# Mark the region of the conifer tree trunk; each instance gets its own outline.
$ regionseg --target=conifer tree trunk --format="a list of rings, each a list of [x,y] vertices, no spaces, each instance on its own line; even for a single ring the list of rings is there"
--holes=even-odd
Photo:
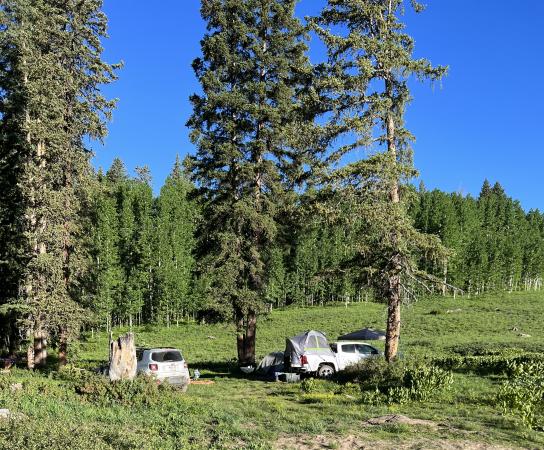
[[[68,333],[66,327],[61,327],[59,331],[59,335],[58,358],[58,363],[60,367],[65,366],[67,363],[68,341]]]
[[[391,258],[391,267],[389,272],[389,276],[387,294],[388,309],[386,335],[385,357],[387,361],[392,361],[397,354],[401,322],[400,314],[401,304],[401,282],[400,275],[402,268],[402,258],[398,249],[394,249],[394,253]],[[395,125],[393,115],[389,112],[386,119],[387,133],[387,147],[393,169],[396,164],[397,154],[395,138]],[[394,207],[400,202],[399,189],[399,183],[395,174],[390,191],[390,200]],[[391,81],[386,81],[386,94],[392,99],[392,90]],[[399,238],[396,231],[393,231],[392,241],[394,246],[398,246],[398,242]]]
[[[46,365],[47,359],[47,336],[44,330],[38,330],[34,336],[34,365],[37,367],[42,367]]]
[[[32,370],[33,370],[35,366],[34,355],[34,348],[33,343],[29,343],[27,346],[27,353],[26,351],[27,357],[27,369]]]
[[[236,322],[237,326],[237,344],[238,362],[241,367],[255,365],[255,355],[256,333],[256,325],[257,319],[255,311],[251,310],[246,315],[240,311],[237,314]]]

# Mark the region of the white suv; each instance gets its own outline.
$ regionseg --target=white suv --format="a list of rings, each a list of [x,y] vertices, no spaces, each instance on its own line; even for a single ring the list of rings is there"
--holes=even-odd
[[[152,376],[161,382],[165,381],[169,383],[186,389],[190,378],[187,364],[179,350],[174,348],[140,348],[136,350],[137,356],[137,371],[148,376]]]

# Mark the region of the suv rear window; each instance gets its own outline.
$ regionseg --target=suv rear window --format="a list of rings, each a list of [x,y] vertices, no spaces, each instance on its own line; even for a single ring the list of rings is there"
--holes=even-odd
[[[183,361],[182,354],[178,351],[171,350],[167,351],[153,352],[151,355],[151,359],[156,362],[176,362]]]

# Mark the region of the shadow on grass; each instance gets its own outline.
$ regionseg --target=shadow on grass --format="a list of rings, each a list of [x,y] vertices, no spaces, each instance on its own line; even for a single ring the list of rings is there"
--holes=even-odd
[[[235,361],[204,361],[199,363],[190,364],[190,370],[192,373],[194,369],[198,369],[200,373],[200,379],[225,378],[267,382],[275,382],[274,378],[270,376],[263,376],[253,373],[247,374],[241,371],[239,367]]]

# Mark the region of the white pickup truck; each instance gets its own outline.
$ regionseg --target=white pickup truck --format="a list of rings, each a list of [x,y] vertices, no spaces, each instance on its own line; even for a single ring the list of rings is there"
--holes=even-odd
[[[347,367],[357,363],[364,359],[382,354],[378,349],[366,343],[351,341],[340,341],[331,343],[327,349],[323,344],[317,348],[314,347],[306,348],[302,351],[299,358],[292,358],[290,364],[291,370],[301,373],[312,374],[325,378],[332,376],[335,372],[342,371]]]

